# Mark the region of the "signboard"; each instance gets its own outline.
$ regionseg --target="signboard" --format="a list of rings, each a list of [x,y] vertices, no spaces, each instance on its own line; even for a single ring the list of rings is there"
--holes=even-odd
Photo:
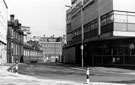
[[[48,42],[56,42],[56,39],[54,38],[48,38]]]

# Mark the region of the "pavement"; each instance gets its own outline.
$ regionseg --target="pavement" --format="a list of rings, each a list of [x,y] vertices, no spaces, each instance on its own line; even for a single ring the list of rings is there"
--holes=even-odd
[[[36,77],[32,76],[32,71],[29,76],[28,70],[29,70],[33,69],[33,65],[27,64],[20,64],[22,70],[22,66],[24,70],[23,70],[22,74],[18,74],[12,73],[7,71],[7,69],[11,66],[10,64],[8,65],[0,66],[0,85],[135,85],[135,84],[130,84],[132,83],[128,84],[114,83],[98,82],[90,82],[90,84],[83,83],[63,80],[62,81],[60,80],[44,79],[43,79]],[[112,68],[100,67],[93,67],[91,68],[90,69],[90,70],[100,72],[104,72],[120,74],[129,75],[135,75],[135,72],[132,70],[116,68]],[[76,73],[80,74],[85,75],[86,68],[81,68],[81,67],[65,65],[66,66],[61,65],[61,64],[57,64],[57,66],[59,66],[59,67],[58,67],[53,71],[57,72],[63,72],[63,74],[68,72],[71,73],[75,72]],[[35,68],[34,70],[43,71],[45,70],[44,67],[40,67],[43,65],[37,65],[38,69]],[[52,71],[52,68],[54,68],[56,65],[56,64],[52,63],[50,64],[46,64],[44,65],[49,65],[49,67],[52,66],[49,70]],[[63,71],[61,71],[62,68],[63,70]],[[21,71],[19,72],[21,73]],[[74,70],[76,71],[73,71]],[[26,75],[23,75],[24,74]],[[64,69],[63,68],[64,67],[64,68]]]

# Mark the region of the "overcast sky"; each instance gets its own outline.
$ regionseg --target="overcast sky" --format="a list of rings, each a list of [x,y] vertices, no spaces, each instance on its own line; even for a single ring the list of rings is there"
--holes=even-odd
[[[39,36],[43,36],[44,34],[48,37],[53,35],[58,36],[63,36],[64,33],[65,35],[66,25],[66,20],[65,22],[66,14],[66,9],[65,5],[70,5],[71,0],[5,0],[7,4],[8,8],[8,14],[15,14],[15,18],[18,19],[19,19],[20,23],[22,23],[22,25],[31,27],[31,29],[32,35]]]

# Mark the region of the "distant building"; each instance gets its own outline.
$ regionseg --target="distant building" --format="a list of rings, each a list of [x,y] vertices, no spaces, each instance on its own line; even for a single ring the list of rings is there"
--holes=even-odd
[[[67,17],[66,22],[67,20],[66,26],[67,24],[66,33],[67,39],[67,43],[64,47],[63,55],[64,55],[63,60],[65,63],[69,63],[81,65],[83,60],[83,62],[84,66],[105,65],[115,65],[119,66],[126,65],[135,65],[135,5],[135,0],[71,0],[72,8],[68,9],[66,13]],[[83,44],[84,48],[82,53],[82,35],[84,35]],[[82,5],[81,1],[84,1],[83,7]],[[84,29],[82,31],[82,25]],[[82,55],[83,52],[83,57]]]
[[[0,64],[3,63],[7,63],[6,51],[8,50],[6,50],[7,42],[6,38],[7,34],[7,20],[8,16],[7,18],[8,14],[8,8],[6,4],[5,0],[0,0]]]
[[[30,27],[26,26],[21,26],[21,30],[23,31],[24,35],[24,42],[26,45],[28,40],[29,42],[31,40],[31,36]]]
[[[43,57],[43,52],[40,45],[37,41],[33,41],[31,40],[26,42],[28,43],[26,45],[25,43],[23,49],[24,47],[24,51],[23,62],[28,63],[43,63],[44,62]]]
[[[55,58],[59,59],[59,61],[61,61],[62,51],[62,46],[64,45],[64,41],[63,37],[56,37],[52,36],[50,37],[46,37],[45,35],[42,37],[38,37],[34,36],[35,41],[36,40],[38,40],[39,44],[42,46],[43,54],[44,58],[46,59],[49,58],[47,59],[52,58],[56,59]]]

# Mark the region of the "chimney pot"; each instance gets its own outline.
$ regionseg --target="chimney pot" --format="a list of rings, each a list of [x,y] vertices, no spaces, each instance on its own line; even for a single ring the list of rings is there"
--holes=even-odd
[[[12,14],[10,16],[10,20],[13,21],[15,16],[16,15]]]

